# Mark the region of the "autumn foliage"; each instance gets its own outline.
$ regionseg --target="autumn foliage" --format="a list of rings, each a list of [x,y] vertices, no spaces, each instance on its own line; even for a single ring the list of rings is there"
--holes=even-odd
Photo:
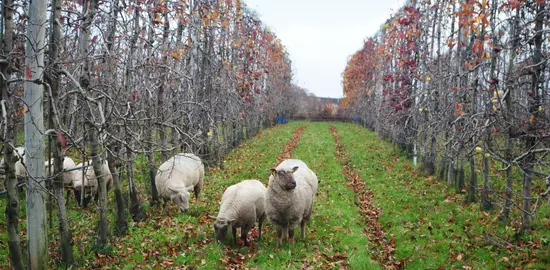
[[[546,156],[550,151],[546,148],[550,126],[548,93],[550,44],[548,16],[550,8],[548,1],[487,0],[437,1],[409,1],[389,18],[374,36],[366,38],[362,48],[352,54],[343,73],[344,105],[351,114],[360,118],[363,125],[376,131],[379,135],[396,143],[420,163],[420,169],[428,175],[435,174],[459,193],[466,192],[466,203],[476,203],[481,192],[481,208],[487,210],[499,204],[502,220],[508,222],[513,201],[521,201],[521,225],[516,222],[519,232],[530,232],[532,219],[543,198],[535,196],[548,188],[544,180],[550,173]],[[517,196],[511,191],[514,180],[522,183],[521,190],[514,190],[522,195]],[[495,170],[503,165],[505,173]]]

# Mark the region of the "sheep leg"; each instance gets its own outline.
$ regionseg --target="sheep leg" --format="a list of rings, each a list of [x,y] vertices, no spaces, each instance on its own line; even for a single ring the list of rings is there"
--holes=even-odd
[[[282,239],[283,229],[279,226],[277,226],[277,247],[280,248],[282,247]]]
[[[91,196],[85,196],[84,199],[83,204],[83,208],[87,208],[88,203],[90,202]]]
[[[262,232],[262,227],[263,223],[266,218],[266,214],[265,213],[261,215],[259,219],[259,240],[261,240]]]
[[[232,229],[233,240],[233,244],[236,244],[237,240],[236,242],[237,236],[236,227],[232,226],[231,230]]]
[[[66,200],[65,201],[67,205],[70,198],[70,191],[71,190],[67,189],[66,194]]]
[[[201,190],[201,186],[200,185],[196,185],[194,188],[194,194],[197,201],[198,201],[199,195]]]
[[[288,241],[290,243],[294,243],[294,228],[289,228],[288,231],[289,238]]]
[[[75,199],[80,207],[81,204],[82,205],[81,197],[81,193],[80,191],[75,189],[73,192],[75,197]]]
[[[301,236],[301,238],[305,238],[305,225],[306,221],[304,220],[302,220],[300,224]]]
[[[247,245],[248,247],[248,242],[247,238],[248,232],[250,228],[251,227],[246,226],[242,226],[244,227],[241,227],[241,238],[243,241],[246,247]]]

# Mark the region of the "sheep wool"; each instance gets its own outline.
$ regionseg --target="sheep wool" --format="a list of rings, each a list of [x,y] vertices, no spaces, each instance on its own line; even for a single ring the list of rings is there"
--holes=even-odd
[[[85,163],[87,164],[80,163],[75,166],[78,168],[80,168],[86,165],[90,165],[88,167],[73,171],[69,175],[71,176],[73,185],[73,189],[75,192],[75,196],[78,202],[80,199],[80,192],[82,192],[83,180],[84,177],[84,185],[90,192],[93,196],[97,195],[98,185],[98,181],[93,168],[91,165],[92,161],[91,160]],[[108,166],[107,160],[104,160],[102,164],[102,175],[105,179],[107,188],[107,192],[113,184],[113,180],[112,175]]]
[[[282,246],[282,238],[294,238],[294,229],[299,223],[301,231],[301,237],[305,237],[305,224],[311,217],[314,198],[317,192],[318,184],[317,176],[308,167],[303,161],[295,159],[287,159],[280,163],[275,169],[271,169],[272,173],[269,178],[269,180],[266,197],[266,212],[268,220],[276,227],[277,233],[277,244],[279,248]]]
[[[165,202],[170,200],[174,202],[180,209],[183,212],[187,212],[190,196],[189,190],[194,190],[195,196],[198,199],[199,194],[203,186],[204,180],[204,165],[200,158],[193,154],[189,153],[180,153],[169,159],[160,166],[155,177],[155,185],[159,195]]]
[[[67,171],[63,172],[63,181],[65,186],[72,186],[73,182],[75,178],[76,171]],[[67,156],[63,157],[63,170],[70,170],[76,168],[76,165],[73,159]],[[45,161],[45,165],[46,173],[51,173],[53,176],[55,170],[54,165],[54,160],[53,158],[49,161]],[[48,165],[50,165],[50,168],[48,168]]]
[[[258,221],[259,233],[259,239],[261,239],[262,224],[266,217],[265,212],[265,198],[267,190],[265,186],[258,180],[244,180],[227,188],[223,194],[221,199],[219,212],[214,225],[216,240],[220,242],[224,240],[228,230],[231,230],[233,237],[233,242],[236,243],[236,229],[241,227],[241,238],[246,245],[248,245],[247,236],[249,230],[253,227],[255,222]]]

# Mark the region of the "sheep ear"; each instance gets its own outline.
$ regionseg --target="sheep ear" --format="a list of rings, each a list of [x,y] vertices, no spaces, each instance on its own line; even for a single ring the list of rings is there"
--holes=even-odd
[[[297,171],[299,167],[297,166],[296,166],[292,168],[292,173],[296,172]]]
[[[185,188],[187,189],[185,190],[189,191],[193,191],[194,190],[194,186],[190,186]]]
[[[272,168],[270,169],[271,175],[275,176],[277,172],[276,169]]]

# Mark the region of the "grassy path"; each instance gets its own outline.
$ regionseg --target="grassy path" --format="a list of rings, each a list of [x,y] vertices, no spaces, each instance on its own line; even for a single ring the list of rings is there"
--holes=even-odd
[[[365,129],[348,124],[339,123],[335,124],[345,150],[349,155],[351,166],[355,167],[360,177],[365,180],[366,186],[376,195],[374,203],[380,210],[379,221],[388,239],[395,239],[395,256],[398,261],[402,261],[408,269],[511,269],[515,268],[538,269],[547,269],[550,264],[550,247],[547,242],[550,237],[550,217],[547,210],[541,209],[535,227],[541,230],[535,230],[534,234],[518,238],[512,226],[504,226],[494,220],[499,213],[484,213],[478,211],[479,205],[462,205],[462,196],[448,191],[446,187],[434,178],[421,176],[412,167],[412,163],[396,151],[393,146],[379,139],[376,134]]]
[[[373,192],[365,186],[365,182],[358,174],[348,155],[340,141],[340,137],[335,127],[331,125],[330,130],[336,144],[337,156],[344,168],[344,172],[349,186],[356,194],[356,199],[357,203],[360,208],[360,212],[364,218],[366,227],[366,232],[370,242],[374,243],[374,247],[372,250],[372,255],[373,259],[378,261],[380,265],[386,268],[401,269],[405,264],[401,261],[396,261],[394,256],[395,250],[395,238],[387,239],[387,238],[378,220],[380,213],[379,209],[374,204],[375,197]]]
[[[377,264],[370,259],[369,243],[364,231],[364,224],[355,202],[353,192],[346,188],[346,180],[343,175],[342,166],[336,159],[336,148],[326,123],[311,123],[306,128],[301,139],[291,157],[303,160],[317,175],[319,179],[319,190],[314,204],[313,215],[312,219],[306,227],[306,239],[297,238],[296,244],[289,246],[284,244],[281,251],[275,250],[275,234],[270,225],[266,240],[260,246],[255,259],[249,261],[248,267],[262,269],[378,269]]]
[[[140,172],[145,171],[146,161],[141,158],[136,160],[137,182],[148,219],[139,223],[130,223],[129,234],[123,237],[112,237],[112,245],[98,255],[92,247],[97,217],[96,208],[81,209],[72,202],[67,206],[75,245],[74,250],[78,268],[155,269],[169,268],[228,269],[378,269],[382,268],[431,269],[495,269],[518,268],[547,269],[550,264],[550,212],[547,206],[542,207],[534,224],[535,228],[533,235],[517,238],[513,227],[501,225],[494,220],[496,213],[479,213],[477,205],[463,206],[461,196],[447,191],[444,185],[432,178],[418,175],[410,163],[389,144],[378,139],[376,134],[351,124],[294,122],[263,131],[230,153],[226,159],[224,169],[213,169],[207,172],[204,190],[199,201],[191,200],[190,211],[184,215],[171,203],[166,210],[148,207],[146,191],[148,183]],[[291,246],[285,242],[280,250],[276,248],[275,230],[270,224],[264,225],[263,238],[259,243],[257,227],[249,233],[250,246],[215,243],[211,215],[217,215],[221,195],[228,186],[245,179],[258,179],[267,184],[270,169],[286,158],[302,159],[318,176],[320,183],[314,206],[312,220],[306,225],[306,239],[297,238]],[[50,253],[54,259],[58,257],[55,228],[51,234]],[[0,219],[0,247],[8,243],[4,219]],[[8,269],[7,248],[0,249],[0,269]],[[114,194],[109,193],[109,224],[114,224]],[[21,213],[22,240],[25,240],[24,220],[25,214],[23,206]],[[51,260],[49,268],[57,268],[55,260]],[[5,200],[0,200],[0,208],[5,209]]]

